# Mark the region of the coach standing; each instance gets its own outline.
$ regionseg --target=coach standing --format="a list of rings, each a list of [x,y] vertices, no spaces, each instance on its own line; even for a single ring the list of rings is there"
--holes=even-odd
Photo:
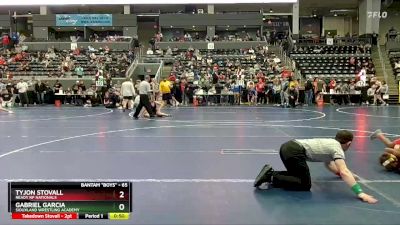
[[[134,119],[138,119],[138,117],[143,106],[145,107],[151,118],[155,117],[150,102],[148,94],[149,94],[151,90],[150,85],[150,76],[148,75],[146,75],[144,80],[139,84],[139,88],[140,102],[136,109],[136,110],[133,116]]]

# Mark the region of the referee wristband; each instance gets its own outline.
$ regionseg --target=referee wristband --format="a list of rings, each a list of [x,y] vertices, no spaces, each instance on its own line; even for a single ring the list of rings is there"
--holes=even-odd
[[[360,195],[358,194],[363,193],[363,191],[361,187],[357,182],[356,184],[351,187],[353,188],[351,188],[353,192],[357,195]]]

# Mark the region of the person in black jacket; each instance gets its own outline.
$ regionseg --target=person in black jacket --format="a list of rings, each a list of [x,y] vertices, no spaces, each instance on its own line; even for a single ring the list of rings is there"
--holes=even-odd
[[[312,77],[308,78],[305,84],[305,103],[303,104],[311,106],[313,105],[313,87],[312,78],[310,78]]]
[[[39,104],[44,104],[44,96],[46,88],[46,85],[39,80],[35,85],[35,90],[37,94],[37,99]]]
[[[289,88],[288,94],[289,96],[289,105],[293,108],[297,107],[296,106],[297,92],[294,86],[291,85]]]

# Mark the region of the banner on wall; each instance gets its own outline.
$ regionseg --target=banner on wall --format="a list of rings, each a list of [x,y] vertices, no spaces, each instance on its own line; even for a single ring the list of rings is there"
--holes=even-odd
[[[112,26],[112,14],[57,14],[56,17],[56,26],[108,26]]]

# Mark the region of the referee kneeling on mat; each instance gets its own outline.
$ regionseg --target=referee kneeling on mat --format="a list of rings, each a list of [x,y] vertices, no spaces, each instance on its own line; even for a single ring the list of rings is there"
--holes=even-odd
[[[369,203],[374,203],[378,202],[375,198],[363,192],[359,184],[357,183],[353,174],[347,167],[345,161],[345,156],[344,152],[348,150],[353,139],[353,134],[345,130],[337,132],[335,139],[322,138],[308,139],[295,139],[282,144],[280,148],[280,157],[287,170],[288,171],[274,171],[270,165],[266,164],[257,177],[254,183],[254,186],[261,189],[267,189],[270,185],[273,187],[297,191],[309,191],[311,188],[311,179],[309,169],[306,161],[319,162],[324,162],[328,170],[341,177],[344,182],[351,187],[352,191],[362,200]]]

